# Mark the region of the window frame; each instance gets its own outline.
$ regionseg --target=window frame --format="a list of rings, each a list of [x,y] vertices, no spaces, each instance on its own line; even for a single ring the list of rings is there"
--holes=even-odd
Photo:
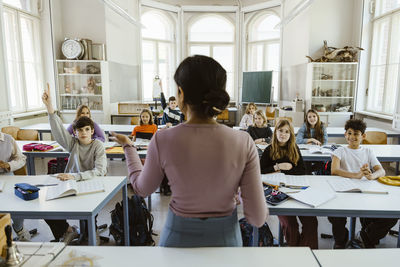
[[[208,46],[209,50],[209,56],[213,58],[213,48],[217,46],[228,46],[232,47],[233,66],[232,67],[232,95],[230,95],[230,102],[236,102],[238,99],[238,92],[237,88],[238,78],[238,64],[236,64],[239,60],[237,54],[238,37],[237,30],[237,22],[225,14],[229,14],[233,16],[237,19],[236,11],[227,12],[211,11],[211,10],[206,12],[196,12],[192,13],[188,12],[191,15],[188,20],[185,29],[186,40],[185,41],[185,50],[186,56],[190,56],[190,50],[192,46],[201,45]],[[224,20],[229,23],[232,27],[233,40],[230,42],[206,41],[208,42],[194,41],[189,41],[190,31],[191,27],[197,22],[202,19],[208,17],[215,17],[220,18]]]
[[[273,88],[272,97],[272,101],[275,103],[279,102],[279,95],[281,84],[281,61],[282,47],[281,43],[282,37],[282,32],[281,30],[279,38],[268,39],[258,40],[250,40],[251,30],[252,27],[255,27],[256,22],[261,21],[269,16],[277,16],[281,21],[281,16],[272,7],[267,9],[257,10],[246,13],[244,13],[250,15],[250,16],[245,23],[245,54],[246,54],[244,67],[246,71],[250,71],[251,58],[251,54],[252,50],[258,45],[262,45],[263,52],[262,69],[257,71],[266,71],[267,63],[267,59],[268,45],[275,44],[279,44],[279,61],[277,70],[273,70],[273,75],[276,74],[277,76],[277,88]]]
[[[38,106],[30,107],[28,103],[27,80],[25,66],[27,62],[24,57],[24,53],[22,41],[23,40],[21,24],[21,18],[32,20],[33,32],[30,34],[33,41],[32,45],[35,50],[35,54],[38,54],[35,59],[39,59],[33,63],[39,67],[34,67],[35,72],[37,75],[39,87],[37,92],[40,97],[40,93],[44,87],[44,64],[41,40],[41,22],[40,18],[37,14],[3,3],[1,16],[5,17],[3,13],[7,12],[11,13],[15,18],[14,25],[11,26],[16,29],[15,34],[15,40],[10,41],[13,43],[15,41],[14,47],[17,47],[16,50],[18,61],[18,70],[21,74],[19,78],[20,87],[18,94],[22,99],[21,104],[13,108],[11,101],[12,97],[10,83],[10,76],[11,74],[8,65],[9,60],[8,57],[7,45],[5,45],[5,66],[7,77],[7,81],[9,107],[11,111],[11,114],[21,114],[43,110],[44,106],[40,100]],[[4,32],[5,39],[7,34]]]
[[[171,40],[164,39],[152,38],[143,37],[142,30],[140,33],[141,43],[140,47],[141,53],[141,73],[142,95],[142,101],[147,102],[152,102],[154,99],[145,98],[145,90],[146,90],[144,82],[144,70],[143,47],[143,43],[146,42],[152,43],[153,47],[153,53],[154,61],[153,66],[156,73],[155,75],[159,75],[159,64],[160,66],[159,51],[160,43],[165,44],[169,44],[171,47],[171,62],[169,62],[171,69],[170,74],[174,72],[177,66],[177,61],[173,59],[177,57],[177,35],[178,21],[170,14],[175,12],[168,10],[164,10],[154,6],[142,5],[141,7],[140,14],[141,18],[145,13],[153,13],[157,14],[163,18],[170,25],[166,25],[166,27],[169,27],[171,31]],[[175,95],[176,87],[171,75],[168,88],[165,88],[165,81],[163,81],[163,91],[166,97],[168,96]]]
[[[389,61],[391,60],[392,44],[392,39],[395,38],[392,33],[393,33],[393,18],[396,16],[400,16],[400,8],[395,9],[373,17],[370,21],[372,25],[370,33],[371,34],[371,38],[370,42],[371,52],[369,56],[368,69],[368,73],[367,86],[368,90],[364,108],[366,112],[369,112],[385,116],[394,116],[396,112],[396,106],[391,113],[384,110],[384,106],[389,95],[387,86],[390,80],[394,78],[389,75],[389,68],[394,64]],[[380,51],[378,53],[374,53],[375,34],[375,30],[379,25],[379,23],[383,21],[387,19],[389,24],[387,46],[386,44],[387,55],[384,64],[372,65],[373,59]],[[372,88],[372,82],[373,76],[372,69],[379,66],[384,66],[385,76],[384,74],[384,79],[382,103],[382,107],[379,109],[375,109],[370,106],[371,96],[372,98],[371,90],[379,90],[379,88]],[[397,61],[397,68],[400,69],[400,61],[398,58]],[[397,80],[400,80],[400,73],[398,70],[397,75]],[[392,92],[392,96],[397,96],[396,92]],[[394,90],[398,91],[398,87]],[[377,35],[379,36],[379,32]]]

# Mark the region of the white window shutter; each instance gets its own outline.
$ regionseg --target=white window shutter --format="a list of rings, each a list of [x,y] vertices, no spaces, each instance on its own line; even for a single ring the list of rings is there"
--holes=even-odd
[[[397,79],[397,83],[396,98],[395,107],[394,111],[393,116],[392,128],[395,130],[400,131],[400,65],[399,67],[399,74]]]

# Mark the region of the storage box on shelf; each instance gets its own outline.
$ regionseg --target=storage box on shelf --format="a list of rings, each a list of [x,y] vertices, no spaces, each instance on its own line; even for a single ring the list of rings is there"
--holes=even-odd
[[[358,63],[354,62],[348,63],[341,62],[335,63],[309,63],[307,66],[306,104],[307,109],[312,108],[318,111],[322,120],[329,126],[343,126],[346,120],[348,120],[354,111],[355,90],[357,85],[357,71]]]
[[[110,118],[109,95],[108,65],[106,61],[86,60],[57,60],[57,72],[58,88],[57,92],[58,100],[58,107],[64,120],[67,122],[71,122],[75,117],[76,108],[80,105],[86,105],[90,108],[93,119],[101,123],[109,123]]]

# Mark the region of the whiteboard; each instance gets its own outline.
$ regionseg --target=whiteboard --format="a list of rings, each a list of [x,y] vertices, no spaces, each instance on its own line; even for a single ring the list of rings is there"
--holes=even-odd
[[[114,62],[109,61],[109,66],[110,102],[112,103],[119,102],[141,100],[141,95],[139,83],[139,69],[140,69],[138,65],[132,65],[122,64]]]

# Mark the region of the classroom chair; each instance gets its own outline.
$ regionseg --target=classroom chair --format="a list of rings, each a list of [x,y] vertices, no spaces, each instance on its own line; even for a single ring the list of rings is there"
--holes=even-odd
[[[38,141],[39,139],[39,135],[37,130],[25,129],[27,130],[21,129],[23,130],[19,130],[17,134],[17,140],[27,140]]]
[[[362,141],[362,144],[387,144],[387,135],[385,132],[375,131],[368,131],[364,134],[366,134],[366,138]]]
[[[275,120],[275,127],[276,125],[276,124],[280,121],[278,120],[285,119],[292,123],[292,117],[277,117]]]
[[[272,126],[274,123],[276,112],[276,107],[268,106],[266,108],[266,112],[267,122],[272,122]]]
[[[17,134],[20,129],[19,127],[13,126],[6,126],[1,129],[1,132],[11,135],[16,141],[17,139]]]
[[[233,125],[234,124],[230,123],[229,118],[229,113],[228,109],[225,109],[221,114],[217,115],[217,122],[220,122],[221,123],[232,127]]]

